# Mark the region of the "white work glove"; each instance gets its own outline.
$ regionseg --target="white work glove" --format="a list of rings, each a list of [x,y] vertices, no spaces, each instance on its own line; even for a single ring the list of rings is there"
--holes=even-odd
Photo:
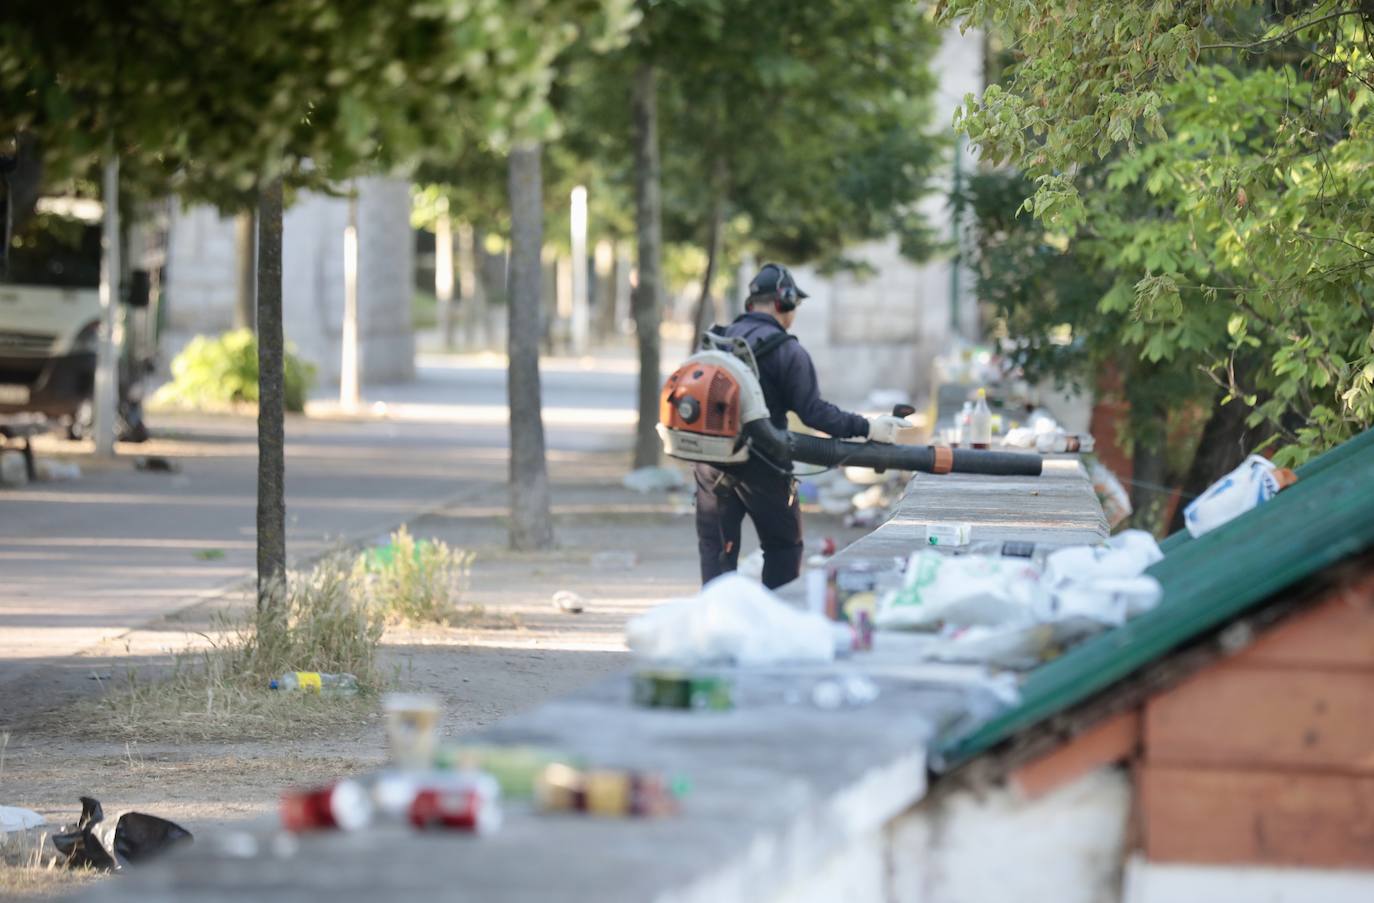
[[[882,415],[867,418],[869,426],[868,433],[868,439],[874,442],[892,444],[896,442],[897,434],[900,430],[912,427],[911,423],[903,418],[891,415]]]

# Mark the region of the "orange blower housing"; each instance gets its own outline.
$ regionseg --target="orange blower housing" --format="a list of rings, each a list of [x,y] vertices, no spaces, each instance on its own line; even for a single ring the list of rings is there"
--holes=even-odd
[[[704,350],[690,357],[668,379],[661,390],[658,429],[666,454],[685,460],[712,463],[733,463],[746,461],[750,451],[746,438],[751,434],[751,425],[767,423],[768,412],[752,361],[721,350]]]

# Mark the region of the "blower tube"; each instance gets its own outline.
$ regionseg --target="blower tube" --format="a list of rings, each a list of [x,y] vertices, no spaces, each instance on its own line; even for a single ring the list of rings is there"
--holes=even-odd
[[[852,466],[871,468],[880,472],[887,469],[936,473],[949,472],[1009,476],[1041,476],[1043,460],[1039,454],[967,449],[936,450],[933,446],[898,445],[868,442],[857,443],[790,432],[786,436],[791,460],[828,467]],[[947,454],[949,458],[936,461]]]

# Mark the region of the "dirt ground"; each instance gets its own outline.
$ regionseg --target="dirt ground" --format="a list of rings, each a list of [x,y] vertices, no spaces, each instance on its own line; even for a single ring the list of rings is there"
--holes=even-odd
[[[552,465],[558,549],[531,555],[506,550],[505,492],[493,492],[410,522],[411,533],[476,553],[462,605],[481,605],[481,612],[455,627],[391,628],[383,639],[383,667],[395,674],[391,688],[436,694],[443,701],[442,735],[454,738],[593,681],[628,664],[622,638],[625,620],[650,606],[697,588],[697,563],[690,495],[635,495],[618,485],[627,465],[621,455],[566,455]],[[88,678],[133,663],[154,668],[172,651],[195,644],[214,610],[244,603],[229,598],[200,604],[128,635],[59,672],[34,676],[32,703],[0,740],[0,803],[35,809],[55,825],[75,820],[81,794],[100,798],[108,815],[132,808],[174,819],[196,834],[273,811],[282,789],[371,770],[385,759],[385,737],[376,699],[342,711],[339,720],[312,736],[267,741],[197,741],[184,736],[130,737],[93,730],[73,719],[73,703],[100,692],[105,683]],[[45,876],[0,865],[0,898],[33,898],[66,893],[76,880],[59,871]],[[812,511],[807,515],[808,539],[814,543],[829,535],[843,546],[861,531],[843,529],[837,520]],[[587,611],[577,615],[555,611],[550,596],[567,588],[587,599]],[[597,558],[598,553],[626,553],[611,563]]]

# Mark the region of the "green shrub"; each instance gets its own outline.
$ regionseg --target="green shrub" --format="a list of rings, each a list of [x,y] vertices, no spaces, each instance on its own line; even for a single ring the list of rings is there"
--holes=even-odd
[[[259,397],[257,336],[249,329],[238,329],[213,337],[197,335],[171,363],[172,380],[160,388],[153,399],[154,405],[196,409],[211,409],[239,404],[257,404]],[[284,359],[284,398],[286,411],[303,412],[307,395],[315,380],[315,367],[297,356],[288,344]]]

